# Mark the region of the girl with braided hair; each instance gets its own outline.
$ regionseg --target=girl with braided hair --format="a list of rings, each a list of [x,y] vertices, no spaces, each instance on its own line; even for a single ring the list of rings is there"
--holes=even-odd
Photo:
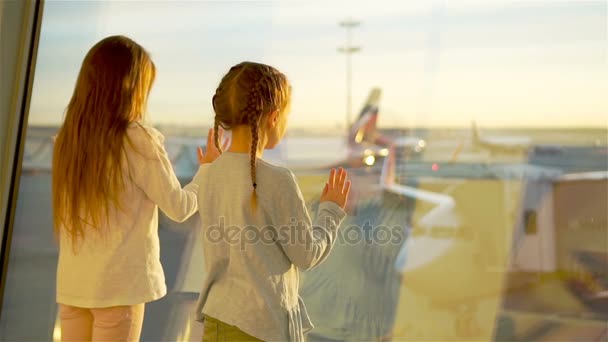
[[[328,255],[337,237],[338,226],[346,215],[344,211],[350,187],[346,172],[342,169],[332,170],[322,193],[316,219],[312,222],[294,175],[290,170],[270,164],[262,159],[264,150],[274,148],[285,134],[291,91],[287,78],[273,67],[258,63],[244,62],[232,67],[221,81],[212,100],[215,113],[215,129],[223,128],[232,132],[232,143],[228,151],[222,152],[214,163],[201,166],[201,175],[197,179],[200,191],[198,197],[203,236],[204,263],[206,271],[196,311],[198,320],[205,322],[203,341],[304,341],[304,334],[313,327],[298,292],[300,270],[307,270],[320,264]],[[215,138],[215,144],[220,153],[219,139]]]

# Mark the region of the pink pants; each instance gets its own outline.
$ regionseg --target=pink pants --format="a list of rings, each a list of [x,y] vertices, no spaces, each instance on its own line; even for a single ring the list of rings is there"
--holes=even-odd
[[[62,341],[139,341],[143,320],[145,303],[131,306],[119,306],[104,308],[83,308],[59,304],[59,315],[61,322],[61,331]]]

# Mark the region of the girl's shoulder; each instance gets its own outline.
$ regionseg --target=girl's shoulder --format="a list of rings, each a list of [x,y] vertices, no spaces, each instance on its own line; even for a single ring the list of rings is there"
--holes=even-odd
[[[298,180],[293,172],[289,169],[285,167],[276,165],[263,161],[257,165],[261,166],[258,181],[259,193],[265,200],[271,202],[274,209],[281,210],[295,206],[300,207],[302,203],[303,199]]]
[[[153,127],[139,122],[135,122],[130,124],[127,130],[127,137],[126,146],[127,150],[132,150],[143,156],[150,157],[154,157],[158,155],[158,153],[164,150],[164,138],[163,134]]]
[[[273,164],[260,159],[258,165],[262,166],[264,170],[261,174],[265,176],[269,179],[275,184],[280,185],[297,185],[297,181],[296,177],[293,172],[289,169],[285,167]]]
[[[127,132],[128,136],[133,139],[141,140],[146,141],[151,141],[156,143],[163,144],[165,139],[162,133],[155,128],[149,125],[138,122],[134,122],[129,125]]]

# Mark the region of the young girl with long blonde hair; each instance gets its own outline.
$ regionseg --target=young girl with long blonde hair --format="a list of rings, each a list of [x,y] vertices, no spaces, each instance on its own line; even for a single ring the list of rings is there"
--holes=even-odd
[[[140,336],[145,303],[158,299],[166,294],[165,279],[159,256],[158,223],[158,206],[171,219],[182,222],[197,211],[197,183],[192,182],[182,189],[175,175],[163,145],[163,137],[160,132],[142,123],[148,96],[157,72],[150,56],[140,45],[123,36],[112,36],[102,40],[92,47],[83,61],[72,97],[68,105],[64,121],[55,141],[53,161],[53,203],[54,227],[59,243],[56,299],[58,303],[63,341],[138,341]],[[219,153],[213,146],[213,132],[210,131],[207,154],[199,153],[199,163],[211,162]]]
[[[338,226],[345,215],[344,209],[351,184],[344,169],[332,170],[321,196],[316,220],[312,223],[305,203],[293,173],[288,169],[270,164],[262,159],[264,150],[273,148],[280,142],[285,133],[291,93],[287,78],[273,67],[259,63],[243,62],[231,68],[221,81],[212,100],[215,113],[215,128],[221,127],[232,131],[232,145],[212,164],[202,166],[195,181],[199,187],[198,201],[203,231],[204,260],[206,273],[197,309],[198,319],[204,321],[203,341],[303,341],[305,332],[313,328],[298,292],[299,269],[306,270],[319,264],[327,257],[336,239]],[[217,137],[216,148],[221,151]]]

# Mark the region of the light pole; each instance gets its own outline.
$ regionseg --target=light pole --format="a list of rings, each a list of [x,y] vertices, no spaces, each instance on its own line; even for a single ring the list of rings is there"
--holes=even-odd
[[[351,62],[351,55],[356,52],[360,51],[360,46],[352,46],[352,29],[360,25],[360,21],[355,21],[350,18],[341,22],[338,24],[346,29],[346,42],[345,46],[338,48],[338,51],[345,54],[346,58],[346,94],[346,125],[347,139],[348,137],[350,122],[352,101],[351,96],[352,89]]]

